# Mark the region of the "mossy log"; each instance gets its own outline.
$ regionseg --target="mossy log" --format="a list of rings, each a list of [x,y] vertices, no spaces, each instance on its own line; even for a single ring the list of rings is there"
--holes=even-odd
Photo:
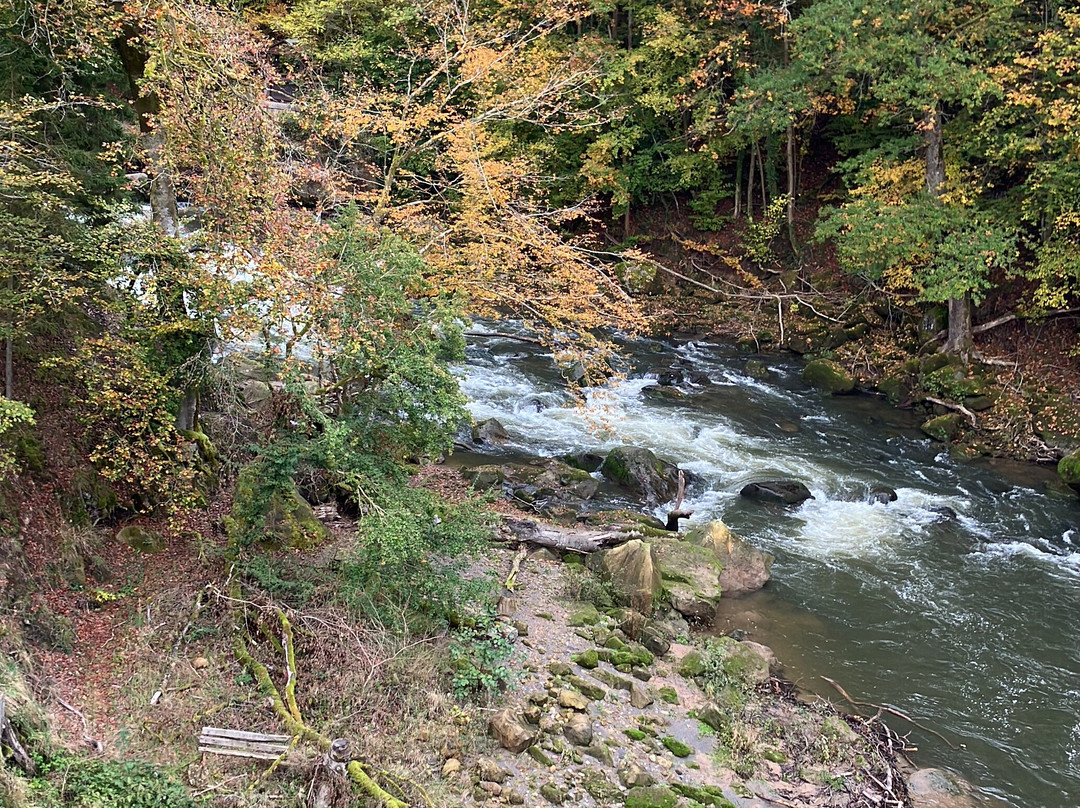
[[[288,677],[285,688],[285,698],[273,682],[265,665],[253,657],[248,650],[242,629],[238,625],[234,646],[234,652],[237,659],[254,677],[261,691],[270,698],[272,710],[290,734],[315,745],[324,751],[330,751],[332,744],[331,739],[306,725],[302,719],[295,696],[297,672],[291,625],[283,612],[275,610],[282,627]],[[361,761],[353,760],[346,765],[347,776],[366,794],[388,808],[409,808],[409,804],[394,797],[383,789],[365,771]],[[234,593],[234,601],[239,600],[238,593]]]

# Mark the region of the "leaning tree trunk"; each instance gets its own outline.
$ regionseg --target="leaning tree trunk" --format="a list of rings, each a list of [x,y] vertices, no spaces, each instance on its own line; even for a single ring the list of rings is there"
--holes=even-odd
[[[935,198],[941,195],[945,180],[945,170],[943,152],[943,132],[941,110],[936,106],[928,112],[924,125],[924,135],[927,191]],[[966,362],[973,352],[972,311],[972,302],[969,294],[957,297],[949,297],[948,302],[948,335],[942,351],[960,356]]]
[[[150,178],[149,198],[153,223],[166,238],[180,239],[181,233],[176,188],[165,154],[165,137],[162,131],[154,127],[152,118],[161,111],[161,102],[156,93],[142,87],[149,55],[141,43],[142,32],[132,26],[125,26],[114,43],[129,84],[129,90],[133,108],[137,116],[140,135],[139,139],[145,156],[147,172]],[[176,429],[182,431],[194,429],[197,423],[198,405],[198,391],[196,385],[188,383],[182,390],[182,397],[175,421]],[[187,317],[182,294],[171,294],[166,292],[162,297],[162,307],[181,308],[171,314]]]

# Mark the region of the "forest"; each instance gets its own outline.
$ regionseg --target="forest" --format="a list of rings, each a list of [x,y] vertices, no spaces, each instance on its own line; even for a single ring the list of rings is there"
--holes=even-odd
[[[644,0],[6,0],[0,8],[0,340],[5,348],[0,416],[0,801],[11,808],[230,805],[459,804],[448,774],[423,775],[422,750],[475,733],[509,681],[495,588],[467,572],[505,522],[487,497],[440,466],[472,427],[459,377],[474,319],[512,323],[549,354],[577,401],[626,374],[626,341],[675,333],[711,334],[763,352],[795,352],[927,419],[924,432],[962,452],[1052,464],[1065,486],[1080,492],[1080,417],[1076,331],[1080,308],[1080,8],[1064,1]],[[320,798],[312,766],[218,770],[196,762],[195,736],[218,717],[330,756],[339,735],[357,752]],[[184,703],[181,693],[221,659],[220,681],[209,695]],[[679,803],[728,805],[699,790]]]

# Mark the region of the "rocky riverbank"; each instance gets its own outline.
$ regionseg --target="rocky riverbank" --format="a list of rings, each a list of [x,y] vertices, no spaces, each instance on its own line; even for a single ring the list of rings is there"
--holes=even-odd
[[[822,699],[801,700],[784,678],[782,664],[769,649],[748,637],[704,639],[671,604],[670,592],[662,591],[657,609],[648,615],[615,603],[620,598],[609,574],[591,572],[574,553],[565,557],[544,548],[525,555],[502,554],[503,571],[515,566],[512,591],[505,591],[499,609],[515,645],[513,685],[505,701],[489,714],[488,729],[498,748],[471,760],[448,754],[441,771],[448,784],[477,804],[624,806],[631,808],[718,806],[743,808],[908,805],[918,808],[969,808],[977,804],[970,788],[949,774],[930,769],[914,774],[909,796],[901,743],[878,719],[845,715]],[[601,556],[590,565],[600,571],[613,566]]]

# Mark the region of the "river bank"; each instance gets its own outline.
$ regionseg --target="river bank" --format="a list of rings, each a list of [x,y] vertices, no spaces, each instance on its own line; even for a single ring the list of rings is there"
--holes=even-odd
[[[1043,477],[996,459],[959,462],[919,430],[919,419],[869,396],[823,396],[802,382],[799,361],[703,342],[637,344],[629,377],[582,407],[572,402],[551,362],[512,342],[487,339],[472,354],[461,379],[475,420],[500,419],[509,437],[469,463],[492,464],[586,452],[602,455],[622,443],[646,447],[699,477],[686,496],[695,520],[720,518],[756,545],[777,556],[773,580],[761,594],[747,596],[747,613],[774,632],[797,678],[805,684],[823,675],[836,679],[857,699],[890,705],[942,731],[959,750],[929,735],[917,739],[924,760],[942,761],[1017,807],[1071,805],[1073,727],[1080,719],[1070,694],[1070,672],[1080,665],[1069,643],[1066,617],[1076,597],[1077,555],[1070,544],[1075,499],[1061,490],[1052,471]],[[754,478],[792,477],[806,482],[814,498],[792,508],[761,507],[737,495]],[[700,377],[663,389],[653,369],[673,366]],[[877,485],[893,488],[898,500],[884,505],[868,501]],[[601,489],[606,505],[632,506],[632,497]],[[534,496],[525,509],[544,509]],[[799,614],[815,615],[814,621],[792,619]]]
[[[943,324],[942,313],[934,309],[924,314],[901,307],[852,302],[853,298],[807,295],[807,303],[788,302],[778,309],[779,298],[764,296],[757,303],[728,299],[701,289],[680,292],[668,288],[662,295],[641,298],[662,333],[737,344],[748,353],[783,354],[836,361],[856,384],[850,389],[872,394],[920,417],[928,435],[945,444],[957,458],[984,457],[1008,458],[1056,468],[1060,460],[1080,450],[1080,366],[1071,350],[1076,340],[1075,320],[1004,319],[1001,326],[976,332],[976,349],[970,363],[935,353]],[[1070,469],[1062,483],[1076,485],[1076,474]]]

